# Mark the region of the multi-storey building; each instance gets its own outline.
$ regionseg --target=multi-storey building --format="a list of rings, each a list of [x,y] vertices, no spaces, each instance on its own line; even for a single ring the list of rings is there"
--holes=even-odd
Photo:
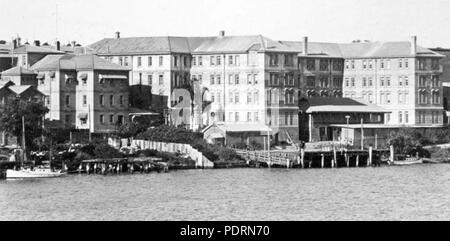
[[[37,72],[38,89],[46,95],[46,104],[50,111],[47,118],[54,120],[60,120],[67,126],[74,127],[78,129],[88,129],[92,132],[111,132],[115,131],[117,127],[129,121],[128,113],[129,111],[129,82],[128,78],[129,74],[129,68],[111,63],[94,55],[49,55],[33,65],[31,69]]]
[[[346,44],[340,44],[342,54],[345,59],[343,91],[344,97],[364,99],[390,111],[386,116],[386,124],[391,125],[424,126],[442,125],[442,86],[440,78],[442,67],[438,62],[443,56],[433,51],[417,46],[417,38],[413,36],[410,42],[362,42]]]
[[[115,38],[107,38],[90,45],[89,48],[99,56],[119,65],[131,68],[130,77],[130,85],[150,85],[154,95],[168,96],[168,107],[171,101],[170,97],[173,89],[190,80],[191,57],[191,53],[201,42],[211,39],[207,37],[203,38],[171,37],[145,37],[121,38],[120,33],[116,33]]]

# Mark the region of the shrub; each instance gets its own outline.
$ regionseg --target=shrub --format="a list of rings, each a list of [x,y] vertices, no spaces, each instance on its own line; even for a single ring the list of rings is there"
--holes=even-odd
[[[122,158],[123,156],[118,150],[111,146],[107,144],[98,144],[100,145],[96,145],[93,151],[95,157],[98,158]]]

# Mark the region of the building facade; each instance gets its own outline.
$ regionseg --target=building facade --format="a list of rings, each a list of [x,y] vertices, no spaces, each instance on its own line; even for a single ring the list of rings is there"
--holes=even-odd
[[[60,120],[68,127],[74,127],[78,129],[88,129],[92,132],[101,133],[108,133],[116,131],[119,126],[129,121],[128,113],[129,111],[129,69],[109,62],[94,55],[49,55],[32,66],[32,70],[37,71],[38,89],[46,95],[46,104],[50,111],[47,118],[51,120]]]
[[[344,97],[353,98],[360,98],[391,111],[391,113],[386,114],[386,124],[391,125],[420,126],[438,126],[443,124],[442,111],[442,82],[440,78],[443,68],[438,62],[443,56],[433,51],[417,46],[417,38],[413,36],[410,42],[369,42],[345,44],[341,44],[341,50],[345,60],[343,90]]]

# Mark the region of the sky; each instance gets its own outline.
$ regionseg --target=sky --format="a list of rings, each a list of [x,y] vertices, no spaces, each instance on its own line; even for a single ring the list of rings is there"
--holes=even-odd
[[[36,39],[50,43],[58,39],[64,44],[74,40],[86,46],[101,39],[113,37],[116,31],[120,31],[122,37],[150,36],[215,36],[223,29],[227,35],[244,35],[261,34],[274,40],[284,40],[301,41],[303,36],[308,36],[311,42],[332,42],[345,43],[354,40],[389,41],[408,41],[412,35],[418,35],[418,44],[425,47],[450,47],[450,0],[444,0],[236,0],[33,0],[0,0],[0,20],[3,24],[0,30],[0,40],[9,40],[18,35],[25,41],[31,42]]]

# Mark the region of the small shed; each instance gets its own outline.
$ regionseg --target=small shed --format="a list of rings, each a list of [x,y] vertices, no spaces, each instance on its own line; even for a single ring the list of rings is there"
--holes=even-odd
[[[220,122],[218,123],[214,123],[202,130],[204,135],[204,139],[209,143],[220,144],[231,146],[244,143],[248,145],[255,142],[263,146],[265,137],[267,141],[267,136],[272,137],[274,133],[272,129],[266,125],[258,123],[230,123]]]

